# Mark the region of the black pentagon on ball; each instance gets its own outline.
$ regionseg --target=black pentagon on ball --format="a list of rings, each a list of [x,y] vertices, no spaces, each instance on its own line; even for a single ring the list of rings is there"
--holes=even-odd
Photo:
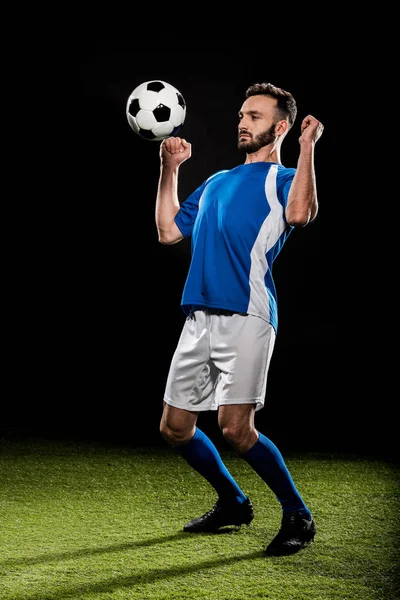
[[[162,104],[160,104],[154,109],[153,114],[157,122],[163,122],[168,121],[170,116],[171,112],[170,108]]]
[[[129,105],[128,110],[129,114],[135,117],[140,109],[139,101],[136,97],[136,99],[133,99],[131,103]]]
[[[148,140],[154,140],[156,137],[154,133],[153,134],[151,130],[138,129],[140,130],[138,132],[141,137]]]
[[[146,86],[148,90],[152,91],[157,92],[161,91],[165,87],[163,83],[160,81],[151,81]]]
[[[183,108],[185,108],[186,104],[184,100],[182,95],[178,92],[177,91],[178,104]]]

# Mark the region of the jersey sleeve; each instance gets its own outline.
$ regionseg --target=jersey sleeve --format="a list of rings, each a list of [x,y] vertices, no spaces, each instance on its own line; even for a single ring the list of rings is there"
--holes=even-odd
[[[205,182],[186,198],[186,200],[182,203],[178,212],[175,217],[175,222],[184,237],[187,238],[191,236],[194,223],[198,213],[199,202],[204,189],[206,182]]]

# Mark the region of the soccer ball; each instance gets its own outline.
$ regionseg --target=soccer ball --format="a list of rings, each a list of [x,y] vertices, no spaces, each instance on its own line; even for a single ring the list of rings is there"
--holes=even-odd
[[[160,141],[170,136],[175,136],[181,128],[184,123],[186,115],[186,104],[182,95],[175,87],[164,81],[158,80],[153,80],[142,83],[134,89],[127,100],[126,109],[127,120],[133,131],[143,138],[152,141]]]

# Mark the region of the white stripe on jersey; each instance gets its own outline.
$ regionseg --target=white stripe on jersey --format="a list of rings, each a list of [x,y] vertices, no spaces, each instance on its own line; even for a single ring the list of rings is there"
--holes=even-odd
[[[251,265],[249,277],[250,291],[250,295],[248,307],[248,313],[256,315],[264,315],[267,313],[269,319],[270,309],[270,299],[265,284],[265,276],[269,268],[267,263],[266,256],[268,252],[277,242],[285,229],[285,222],[283,218],[283,208],[278,199],[276,183],[278,169],[278,165],[272,165],[268,172],[265,182],[265,190],[266,200],[270,206],[270,212],[261,226],[260,231],[256,239],[251,252]]]

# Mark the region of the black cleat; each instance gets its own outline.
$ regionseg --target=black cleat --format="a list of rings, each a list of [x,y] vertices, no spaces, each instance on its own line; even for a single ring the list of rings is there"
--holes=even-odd
[[[316,526],[312,517],[309,521],[298,512],[292,512],[290,513],[284,513],[282,519],[281,527],[278,533],[266,549],[266,554],[277,556],[293,554],[300,550],[307,544],[313,540],[316,533]]]
[[[184,527],[184,531],[193,533],[204,532],[216,532],[219,528],[231,525],[239,526],[243,524],[249,525],[254,517],[253,505],[251,501],[248,497],[242,504],[222,505],[219,499],[212,509],[201,516],[187,523]]]

